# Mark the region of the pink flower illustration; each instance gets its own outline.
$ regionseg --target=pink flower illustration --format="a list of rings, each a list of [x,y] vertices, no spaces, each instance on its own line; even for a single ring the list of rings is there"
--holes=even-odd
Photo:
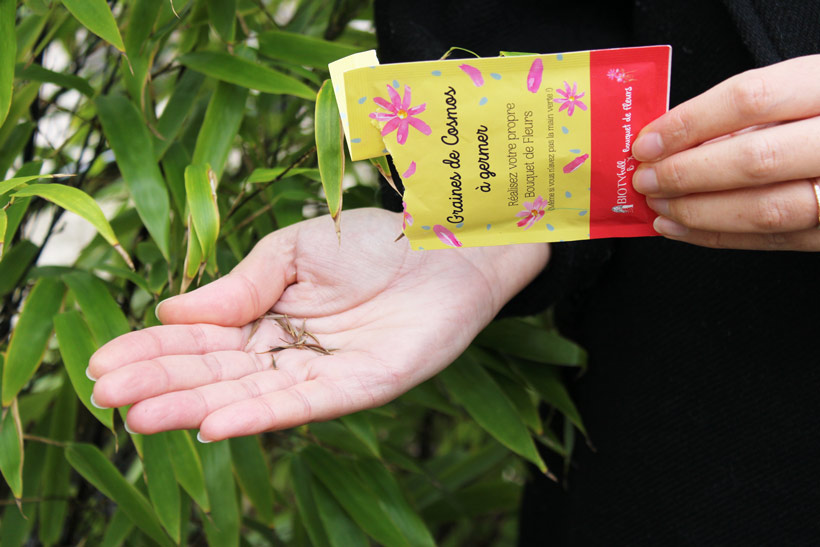
[[[564,81],[564,89],[557,89],[556,92],[563,97],[562,98],[554,99],[554,102],[561,103],[561,107],[559,108],[559,112],[566,109],[569,116],[572,116],[576,107],[586,111],[588,107],[579,99],[585,95],[585,93],[578,93],[577,87],[577,83],[574,82],[571,89],[568,82]]]
[[[387,85],[390,102],[380,97],[375,97],[372,101],[389,112],[376,112],[370,113],[370,117],[378,121],[386,122],[380,134],[385,136],[397,129],[397,143],[401,145],[405,144],[409,131],[409,126],[412,126],[425,135],[431,135],[431,128],[425,122],[415,117],[426,109],[426,103],[411,107],[411,90],[409,86],[405,86],[404,96],[403,100],[391,85]]]
[[[407,210],[407,206],[406,202],[402,202],[403,208],[403,230],[406,230],[407,226],[411,226],[413,223],[413,218],[411,214]]]
[[[620,83],[632,81],[635,79],[631,76],[631,72],[627,72],[622,68],[610,68],[607,73],[607,78]]]
[[[527,83],[527,87],[530,92],[536,93],[540,87],[542,81],[543,65],[541,58],[537,58],[532,63],[528,74]]]
[[[415,161],[411,161],[410,165],[408,167],[402,175],[402,179],[406,179],[412,176],[416,171],[416,163]]]
[[[516,216],[522,219],[516,223],[518,227],[523,227],[527,230],[544,216],[546,206],[549,204],[540,195],[532,202],[524,202],[524,209],[516,214]]]
[[[433,227],[433,231],[442,242],[449,246],[456,247],[462,247],[462,244],[452,232],[448,229],[441,225],[436,225]]]
[[[475,86],[480,87],[484,85],[484,81],[483,76],[480,70],[467,64],[463,64],[458,67],[467,74],[471,79]]]

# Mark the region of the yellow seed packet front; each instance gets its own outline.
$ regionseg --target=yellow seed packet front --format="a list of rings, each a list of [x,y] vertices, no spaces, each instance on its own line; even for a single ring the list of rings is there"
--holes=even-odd
[[[642,127],[667,110],[670,49],[667,45],[557,54],[450,60],[366,66],[339,71],[333,82],[343,86],[344,103],[340,108],[353,161],[389,154],[404,182],[404,230],[414,249],[428,249],[598,238],[656,235],[651,225],[654,216],[641,195],[632,190],[631,179],[636,163],[631,156],[631,143]]]

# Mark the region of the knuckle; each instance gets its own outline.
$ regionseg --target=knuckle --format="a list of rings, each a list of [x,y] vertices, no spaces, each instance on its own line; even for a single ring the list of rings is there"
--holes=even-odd
[[[675,143],[689,143],[692,138],[693,133],[692,128],[692,121],[685,108],[680,108],[669,111],[668,126],[665,132],[664,141],[668,140]]]
[[[658,172],[658,181],[662,191],[673,192],[686,192],[686,179],[685,174],[686,170],[681,161],[676,158],[670,158],[665,161],[660,163],[656,168]]]
[[[732,102],[737,112],[741,117],[746,118],[756,119],[767,112],[774,104],[774,95],[771,86],[765,78],[752,72],[750,72],[737,78],[731,88],[731,96]]]
[[[741,147],[739,157],[740,155],[741,165],[744,174],[754,180],[769,180],[781,169],[781,155],[774,143],[767,139],[761,138],[754,139],[750,139]]]
[[[766,250],[781,250],[787,248],[790,239],[788,235],[784,233],[768,233],[763,235],[763,242]]]
[[[703,235],[703,244],[704,246],[716,249],[726,249],[730,247],[726,239],[726,234],[719,232],[708,232]]]
[[[769,197],[759,201],[753,223],[760,230],[767,233],[774,233],[781,232],[786,228],[792,214],[791,207],[789,202],[775,197]]]
[[[672,218],[684,226],[691,228],[697,228],[699,216],[696,207],[688,199],[672,199],[669,205]]]

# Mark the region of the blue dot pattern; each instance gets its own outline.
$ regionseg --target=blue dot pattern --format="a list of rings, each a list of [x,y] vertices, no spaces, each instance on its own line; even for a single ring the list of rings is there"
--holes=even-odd
[[[435,70],[431,72],[432,75],[437,77],[442,75],[441,71],[437,70]]]
[[[398,89],[400,86],[399,82],[397,80],[393,80],[392,84],[394,88]]]
[[[503,77],[500,74],[496,73],[490,73],[490,75],[493,79],[498,80],[499,80]]]
[[[361,138],[353,138],[351,141],[351,142],[356,143],[361,143]]]
[[[363,104],[367,99],[367,97],[365,96],[362,97],[358,99],[358,104]]]
[[[550,224],[547,224],[546,226],[549,231],[554,231],[555,227]]]
[[[487,97],[482,97],[479,102],[479,105],[482,106],[486,104],[487,104],[488,100]]]
[[[569,133],[569,129],[567,127],[563,126],[562,125],[561,129],[564,134],[568,134]]]

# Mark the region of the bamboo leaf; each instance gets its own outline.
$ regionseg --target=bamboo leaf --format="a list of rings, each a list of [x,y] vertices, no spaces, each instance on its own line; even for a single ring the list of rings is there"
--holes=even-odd
[[[148,535],[151,539],[164,546],[173,544],[164,531],[148,500],[132,485],[124,478],[114,466],[96,446],[83,443],[70,443],[65,450],[66,458],[74,469],[107,497],[115,502],[122,509],[135,525]]]
[[[235,25],[237,4],[237,0],[206,0],[208,10],[212,27],[216,30],[223,40],[229,44],[233,43],[235,39]]]
[[[210,512],[210,504],[206,487],[202,463],[190,435],[187,431],[172,431],[167,433],[166,440],[169,449],[168,454],[173,467],[177,481],[183,488],[200,507],[206,513]]]
[[[16,244],[4,255],[0,261],[0,297],[3,297],[12,292],[17,286],[17,284],[31,263],[37,255],[39,248],[28,240],[22,240]]]
[[[332,547],[346,547],[359,546],[366,547],[370,544],[367,537],[345,512],[326,487],[317,481],[311,481],[310,485],[317,510],[322,523],[327,531],[327,536]]]
[[[386,545],[409,546],[421,545],[425,543],[413,543],[390,515],[387,504],[376,491],[363,481],[352,465],[315,446],[309,446],[300,453],[300,457],[304,459],[313,474],[318,477],[359,527],[379,543]]]
[[[216,190],[217,182],[215,172],[207,165],[197,164],[188,166],[185,170],[185,186],[188,206],[199,243],[202,250],[202,261],[206,262],[210,256],[214,253],[219,232],[219,212],[216,200]]]
[[[249,436],[245,437],[233,438],[229,440],[234,472],[241,488],[256,510],[257,519],[269,526],[274,526],[274,515],[273,511],[274,499],[273,489],[271,485],[271,474],[258,436]]]
[[[211,98],[201,127],[197,139],[191,164],[208,164],[217,174],[217,178],[221,177],[227,157],[240,126],[244,113],[248,90],[244,88],[226,83],[220,82]]]
[[[351,433],[363,443],[376,458],[381,458],[379,444],[375,430],[366,412],[360,412],[342,417],[339,419]]]
[[[252,184],[257,183],[267,183],[278,179],[283,180],[290,177],[297,176],[304,176],[316,181],[321,181],[321,176],[318,169],[314,168],[299,168],[301,167],[292,168],[286,171],[286,167],[275,167],[273,168],[258,168],[253,171],[249,177],[247,182]]]
[[[197,236],[193,222],[189,214],[188,223],[188,237],[186,255],[183,264],[183,276],[180,288],[180,294],[184,293],[188,288],[194,279],[197,277],[204,267],[204,263],[202,255],[202,247]]]
[[[525,385],[514,380],[503,374],[491,373],[492,376],[505,393],[516,409],[521,420],[532,431],[539,434],[544,432],[538,410],[538,403],[527,389]]]
[[[309,100],[315,100],[316,95],[313,89],[296,79],[254,61],[222,52],[210,51],[200,51],[187,54],[178,59],[180,63],[191,69],[216,79],[248,89],[254,89],[266,93],[291,95]]]
[[[586,362],[586,355],[584,350],[576,344],[562,337],[555,332],[515,318],[509,318],[492,322],[489,326],[482,331],[476,339],[477,344],[506,354],[541,363],[566,366],[584,366]]]
[[[342,207],[342,181],[344,174],[345,162],[342,126],[331,80],[326,80],[320,89],[316,100],[315,117],[315,134],[318,162],[324,190],[330,213],[334,221],[337,234],[340,238],[340,215]]]
[[[302,518],[308,535],[313,545],[331,545],[330,539],[325,531],[324,525],[319,515],[313,492],[313,479],[310,471],[301,458],[291,458],[291,478],[295,496],[297,509]]]
[[[27,80],[45,83],[51,83],[63,87],[71,89],[75,89],[88,97],[93,97],[94,91],[87,79],[72,74],[57,72],[47,69],[40,65],[35,63],[31,64],[20,63],[15,66],[15,77],[21,80]]]
[[[104,239],[110,243],[132,269],[133,265],[130,257],[120,244],[111,226],[108,222],[98,204],[88,194],[76,188],[58,184],[32,184],[16,191],[13,197],[20,197],[37,196],[52,202],[61,207],[76,214],[91,223]]]
[[[194,104],[199,91],[205,78],[202,74],[188,69],[181,76],[174,86],[173,91],[164,110],[157,123],[157,131],[163,138],[154,135],[154,147],[157,160],[163,158],[169,147],[173,144],[185,120]]]
[[[9,112],[12,100],[14,76],[14,65],[17,55],[17,47],[15,27],[16,0],[0,0],[0,53],[0,98],[0,126],[4,123]]]
[[[563,413],[568,418],[586,435],[586,431],[580,415],[560,378],[559,370],[555,367],[517,361],[515,367],[522,377],[527,380],[545,401]]]
[[[25,546],[37,517],[38,508],[41,504],[34,502],[24,503],[22,505],[22,513],[16,505],[8,505],[0,517],[0,545],[7,546]],[[23,470],[23,498],[28,499],[36,499],[38,494],[42,478],[47,445],[40,443],[31,443],[26,447]],[[35,433],[40,433],[44,428],[44,421],[35,429]],[[21,408],[21,418],[23,418]]]
[[[505,446],[537,465],[542,472],[546,472],[546,466],[540,456],[526,426],[519,417],[515,408],[501,388],[471,354],[467,352],[441,373],[440,377],[453,397],[461,404],[478,424]]]
[[[326,71],[328,64],[343,57],[359,52],[361,49],[353,46],[336,42],[332,42],[309,36],[281,31],[261,32],[258,37],[260,52],[271,58],[321,69]]]
[[[105,135],[114,152],[118,166],[133,198],[140,217],[165,258],[169,262],[170,204],[167,189],[155,158],[152,139],[140,113],[132,103],[120,95],[98,97],[95,102]]]
[[[41,496],[48,499],[40,505],[40,514],[39,537],[44,545],[55,545],[60,541],[68,510],[67,498],[70,494],[70,479],[71,469],[64,456],[64,447],[49,445],[46,451]],[[74,389],[62,374],[63,382],[50,415],[48,437],[57,442],[72,441],[76,429],[77,405]]]
[[[100,547],[118,547],[123,544],[134,528],[133,523],[121,508],[117,508],[110,520],[107,527]]]
[[[207,444],[199,444],[198,449],[203,465],[208,495],[212,505],[211,518],[204,521],[205,534],[210,545],[217,545],[221,547],[235,547],[239,545],[240,529],[240,512],[235,491],[235,485],[231,468],[231,456],[229,444],[223,441]]]
[[[93,269],[101,271],[111,274],[116,277],[124,278],[130,281],[150,294],[153,291],[144,278],[133,271],[120,267],[107,264],[100,264]]]
[[[379,156],[374,158],[370,158],[370,162],[374,165],[382,176],[393,190],[400,196],[402,195],[393,179],[391,170],[386,156]]]
[[[63,4],[74,17],[84,26],[90,31],[109,43],[122,52],[126,51],[116,22],[106,1],[104,0],[62,0]]]
[[[18,88],[15,92],[4,124],[0,125],[0,150],[4,150],[8,143],[9,138],[16,126],[17,121],[28,114],[31,105],[37,97],[40,89],[40,84],[36,82],[32,82],[28,84]]]
[[[4,242],[6,249],[13,240],[21,222],[27,211],[32,198],[24,198],[16,200],[13,203],[9,204],[10,197],[0,197],[0,202],[6,211],[8,219]],[[41,160],[26,163],[16,172],[15,177],[21,177],[39,174],[43,163]]]
[[[63,283],[58,279],[45,277],[38,280],[27,297],[10,340],[2,375],[2,402],[4,407],[9,406],[18,393],[32,377],[40,364],[52,331],[52,318],[60,308],[65,290]]]
[[[5,209],[0,209],[0,259],[2,259],[6,231],[8,223],[8,218]]]
[[[131,330],[127,319],[121,308],[113,298],[103,282],[97,277],[83,271],[77,271],[68,275],[64,276],[64,280],[72,291],[87,321],[98,347],[119,336],[125,334]]]
[[[91,404],[91,397],[94,385],[85,373],[90,358],[98,347],[93,341],[91,332],[82,316],[75,309],[54,316],[54,322],[60,353],[71,383],[81,403],[105,426],[114,434],[113,409],[100,409]]]
[[[9,408],[4,409],[2,420],[0,424],[0,471],[17,501],[23,496],[23,460],[24,456],[22,428],[16,398]]]
[[[149,496],[158,517],[163,526],[175,543],[180,544],[180,526],[181,517],[180,513],[181,503],[179,488],[176,481],[172,464],[168,456],[169,452],[169,446],[166,440],[167,435],[162,433],[147,435],[143,437],[143,464]]]
[[[25,186],[28,182],[39,179],[46,178],[66,177],[72,175],[34,175],[30,176],[19,176],[0,182],[0,195],[2,195],[21,186]]]
[[[404,538],[413,546],[434,546],[435,542],[433,538],[421,517],[408,503],[400,486],[382,463],[374,459],[360,459],[354,460],[354,466],[360,479],[369,490],[376,493],[382,506],[390,519],[401,532]]]

